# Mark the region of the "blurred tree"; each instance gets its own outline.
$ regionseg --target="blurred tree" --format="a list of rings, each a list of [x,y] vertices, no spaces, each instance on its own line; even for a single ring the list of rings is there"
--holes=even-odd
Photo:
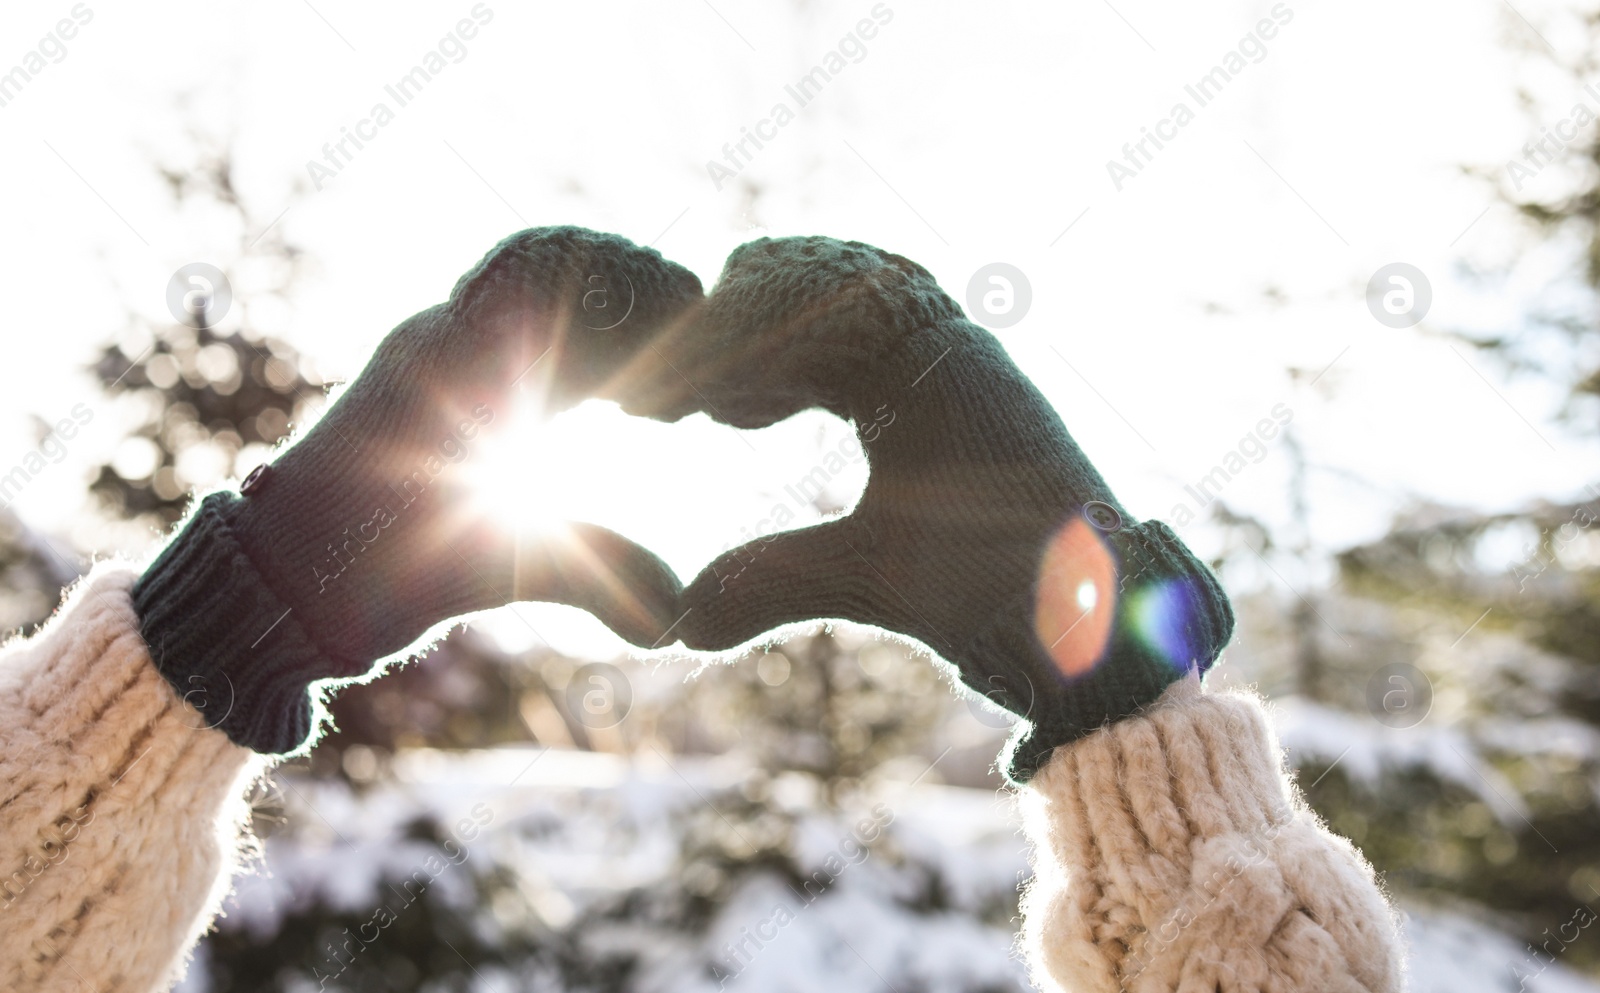
[[[1332,582],[1296,601],[1278,595],[1241,600],[1242,630],[1264,634],[1251,670],[1289,709],[1286,737],[1310,802],[1334,827],[1358,843],[1404,899],[1467,901],[1539,945],[1581,905],[1600,906],[1600,526],[1600,500],[1565,495],[1509,510],[1471,510],[1414,503],[1380,539],[1335,552]],[[1600,143],[1592,126],[1563,151],[1566,167],[1549,173],[1568,184],[1561,192],[1532,199],[1508,189],[1502,167],[1490,171],[1498,193],[1529,221],[1534,249],[1567,254],[1572,261],[1515,329],[1454,333],[1513,372],[1554,383],[1566,396],[1562,413],[1579,433],[1596,433],[1600,370]],[[1592,41],[1567,69],[1578,82],[1591,79],[1600,62],[1600,10],[1577,15]],[[1230,546],[1269,544],[1264,524],[1223,510],[1218,516]],[[1297,439],[1289,438],[1291,519],[1305,517],[1307,459]],[[1600,945],[1583,941],[1555,945],[1567,965],[1600,968]],[[1341,634],[1334,640],[1307,619],[1313,603]],[[1388,712],[1395,692],[1415,715]],[[1520,252],[1506,264],[1514,269],[1533,253]],[[1542,110],[1524,94],[1532,115]]]
[[[174,324],[148,328],[152,344],[130,357],[122,344],[107,344],[93,370],[109,393],[134,395],[144,413],[110,461],[99,467],[90,487],[110,514],[146,521],[161,530],[178,521],[195,491],[250,469],[240,463],[265,456],[311,408],[302,397],[320,394],[320,386],[304,376],[294,349],[279,340],[243,330],[221,332],[207,325],[196,329]]]
[[[731,666],[708,667],[697,681],[690,696],[692,717],[735,732],[765,775],[799,774],[813,780],[824,803],[837,805],[885,762],[919,751],[931,739],[934,728],[952,712],[952,693],[932,661],[916,657],[897,643],[868,641],[847,648],[833,631],[827,630],[794,638]]]
[[[1453,670],[1426,669],[1435,699],[1450,693],[1448,720],[1468,738],[1515,793],[1505,798],[1521,810],[1520,817],[1488,818],[1472,793],[1415,767],[1404,790],[1353,804],[1371,823],[1366,846],[1378,864],[1410,869],[1414,883],[1456,893],[1522,916],[1532,934],[1579,903],[1600,901],[1600,695],[1600,528],[1600,500],[1501,514],[1444,514],[1437,508],[1374,542],[1340,554],[1340,570],[1351,590],[1462,634],[1438,658],[1451,662]],[[1600,950],[1584,945],[1573,949],[1574,960],[1600,964]],[[1329,790],[1345,790],[1348,783],[1330,776]],[[1333,805],[1351,801],[1328,796]]]
[[[1600,106],[1592,96],[1593,81],[1600,72],[1600,8],[1578,6],[1548,12],[1569,22],[1562,27],[1585,33],[1587,43],[1574,47],[1575,55],[1564,61],[1549,47],[1529,45],[1525,54],[1528,59],[1550,64],[1568,77],[1590,120],[1567,120],[1577,109],[1569,102],[1543,103],[1524,90],[1518,94],[1532,124],[1548,139],[1552,120],[1572,124],[1576,137],[1568,143],[1557,141],[1555,151],[1543,143],[1512,161],[1529,169],[1542,196],[1521,189],[1527,176],[1511,177],[1511,164],[1469,170],[1488,180],[1497,196],[1533,224],[1538,240],[1568,255],[1569,263],[1551,280],[1536,309],[1524,316],[1529,329],[1542,333],[1457,333],[1460,337],[1514,370],[1531,372],[1566,386],[1569,395],[1563,413],[1585,432],[1600,428],[1600,271],[1600,139],[1592,122]],[[1520,254],[1507,264],[1513,268],[1523,260]],[[1584,292],[1570,292],[1574,284]]]
[[[194,168],[160,166],[178,213],[220,212],[236,234],[231,258],[215,261],[231,288],[226,306],[219,286],[199,298],[201,305],[161,322],[133,312],[117,341],[106,345],[91,369],[109,395],[132,397],[140,417],[110,462],[100,467],[90,487],[110,514],[142,521],[161,531],[180,518],[193,492],[248,471],[323,402],[325,386],[310,365],[294,348],[257,325],[253,312],[267,300],[285,303],[303,269],[304,252],[287,239],[276,222],[264,226],[236,189],[232,153],[205,137],[194,137],[200,148]],[[238,279],[241,268],[249,269],[250,282]]]

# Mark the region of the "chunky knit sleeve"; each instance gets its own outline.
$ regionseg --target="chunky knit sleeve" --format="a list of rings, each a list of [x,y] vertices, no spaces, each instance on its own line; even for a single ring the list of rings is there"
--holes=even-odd
[[[265,761],[206,726],[200,712],[179,696],[151,662],[128,594],[136,574],[125,566],[102,564],[70,591],[62,606],[38,634],[0,649],[0,986],[4,990],[144,993],[167,988],[219,907],[246,836],[244,788]]]
[[[1060,748],[1022,792],[1027,829],[1035,848],[1035,877],[1024,899],[1024,939],[1039,988],[1084,993],[1231,993],[1269,989],[1278,993],[1399,993],[1403,968],[1398,924],[1365,859],[1348,841],[1327,831],[1286,776],[1275,738],[1258,701],[1240,694],[1205,694],[1195,679],[1175,683],[1153,708]]]

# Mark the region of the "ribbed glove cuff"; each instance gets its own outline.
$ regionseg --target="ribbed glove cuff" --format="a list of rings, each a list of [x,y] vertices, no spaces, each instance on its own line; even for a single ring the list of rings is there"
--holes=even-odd
[[[158,668],[180,696],[203,713],[208,725],[222,730],[234,742],[260,753],[277,754],[295,751],[305,743],[312,730],[313,710],[308,684],[325,678],[359,676],[368,666],[331,660],[314,644],[289,607],[267,585],[228,524],[229,510],[239,499],[225,492],[208,495],[180,534],[172,540],[134,586],[132,597],[143,637]]]

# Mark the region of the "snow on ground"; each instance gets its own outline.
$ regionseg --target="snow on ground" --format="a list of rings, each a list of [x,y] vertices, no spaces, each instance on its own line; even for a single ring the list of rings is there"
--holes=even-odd
[[[1582,976],[1560,963],[1558,953],[1553,964],[1545,954],[1534,956],[1526,944],[1460,914],[1414,908],[1406,912],[1406,930],[1411,944],[1410,993],[1597,993],[1600,983]],[[1558,944],[1551,944],[1552,951],[1558,951]]]
[[[1517,823],[1528,814],[1516,788],[1479,755],[1480,747],[1460,729],[1423,724],[1402,728],[1388,727],[1373,719],[1327,706],[1298,696],[1277,697],[1270,706],[1275,728],[1294,765],[1299,766],[1312,758],[1338,765],[1360,783],[1376,788],[1384,771],[1407,768],[1428,768],[1445,781],[1456,783],[1477,796],[1504,823]]]
[[[376,905],[381,885],[401,886],[438,848],[407,836],[419,815],[429,814],[455,837],[460,857],[434,880],[439,898],[455,902],[472,899],[471,874],[510,865],[525,881],[539,915],[558,927],[613,894],[666,882],[679,868],[681,816],[704,806],[720,817],[715,799],[740,781],[742,768],[723,760],[647,755],[632,761],[591,753],[516,748],[455,755],[419,751],[398,758],[398,781],[355,795],[341,784],[314,782],[288,772],[280,776],[292,828],[268,839],[265,869],[240,881],[220,927],[271,934],[282,916],[319,900],[344,909]],[[832,884],[816,897],[771,873],[751,873],[714,917],[704,935],[692,936],[661,920],[614,928],[594,940],[631,942],[646,949],[636,987],[654,993],[708,993],[729,975],[725,988],[800,993],[882,989],[885,983],[918,990],[1027,989],[1024,970],[1014,954],[1014,891],[1027,872],[1025,846],[1007,795],[945,785],[887,785],[847,813],[825,814],[807,808],[802,790],[792,797],[797,818],[792,847],[798,864]],[[1414,993],[1600,993],[1600,986],[1557,962],[1544,965],[1514,938],[1455,911],[1410,907],[1406,915]]]

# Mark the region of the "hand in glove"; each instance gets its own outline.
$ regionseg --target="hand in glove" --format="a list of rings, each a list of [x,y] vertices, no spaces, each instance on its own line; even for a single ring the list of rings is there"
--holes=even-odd
[[[311,430],[246,480],[241,493],[211,493],[136,585],[133,597],[152,656],[169,682],[237,743],[268,754],[300,748],[312,729],[311,681],[361,678],[380,659],[403,650],[440,621],[517,600],[544,600],[586,608],[633,644],[652,646],[675,620],[679,581],[655,555],[610,530],[582,524],[534,540],[517,539],[487,522],[460,496],[456,463],[471,458],[481,434],[508,420],[515,389],[546,383],[545,409],[558,410],[596,393],[617,370],[703,295],[694,274],[622,238],[569,226],[526,230],[503,241],[458,282],[447,302],[409,317],[385,338],[366,367]]]
[[[970,322],[926,270],[908,260],[859,243],[813,237],[755,241],[734,251],[699,317],[640,357],[620,402],[627,411],[670,420],[698,410],[735,427],[761,427],[816,406],[852,422],[870,464],[870,479],[855,512],[839,520],[758,539],[720,556],[686,588],[677,633],[693,649],[724,650],[760,638],[780,625],[817,619],[852,620],[914,637],[956,667],[964,684],[1026,720],[1010,745],[1005,769],[1015,782],[1027,780],[1053,749],[1152,703],[1171,682],[1214,661],[1232,633],[1232,609],[1216,580],[1163,523],[1133,523],[1047,402],[988,332]]]

